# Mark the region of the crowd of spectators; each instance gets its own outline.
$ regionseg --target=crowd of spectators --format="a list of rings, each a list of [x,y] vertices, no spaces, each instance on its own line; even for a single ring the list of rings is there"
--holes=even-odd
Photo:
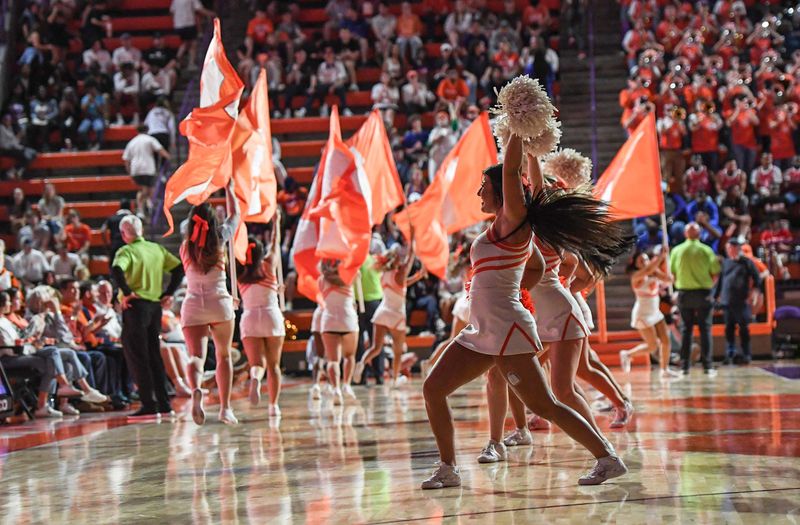
[[[143,50],[137,48],[131,35],[123,32],[116,40],[113,20],[110,15],[114,3],[103,0],[55,0],[48,2],[29,0],[25,3],[19,22],[19,39],[24,49],[14,66],[15,73],[10,83],[10,95],[3,108],[0,126],[0,155],[16,159],[15,167],[4,174],[8,178],[21,178],[25,168],[40,152],[103,148],[106,144],[105,133],[110,126],[146,124],[153,135],[163,135],[166,149],[175,142],[175,127],[171,107],[181,68],[191,71],[196,70],[197,19],[214,15],[197,0],[173,0],[171,9],[175,31],[181,37],[181,45],[176,51],[165,44],[165,36],[159,32],[152,33],[152,45]],[[107,49],[107,42],[119,43],[114,49]],[[82,51],[75,53],[73,46],[77,42]]]
[[[669,243],[674,245],[682,241],[684,224],[694,221],[702,227],[701,239],[722,255],[726,240],[742,235],[766,259],[773,274],[780,278],[789,278],[786,263],[800,256],[793,241],[800,216],[800,129],[800,12],[794,7],[786,8],[779,4],[722,0],[694,3],[677,1],[629,0],[622,2],[621,18],[625,32],[622,42],[629,70],[628,86],[620,92],[621,124],[629,134],[649,113],[656,113],[669,228]],[[657,216],[636,221],[640,247],[644,249],[661,242],[660,225]]]

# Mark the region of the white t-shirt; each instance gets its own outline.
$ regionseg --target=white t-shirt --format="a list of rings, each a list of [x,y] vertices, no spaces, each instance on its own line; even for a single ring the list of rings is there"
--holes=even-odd
[[[22,251],[17,254],[14,266],[16,275],[22,280],[32,282],[38,282],[43,280],[45,272],[51,269],[44,254],[40,250],[32,249],[29,254]]]
[[[80,258],[81,257],[74,253],[67,253],[67,258],[63,259],[57,254],[52,257],[50,262],[53,270],[57,278],[66,277],[73,277],[75,269],[79,267],[82,263]]]
[[[134,47],[127,49],[123,46],[121,46],[113,50],[112,57],[112,62],[117,68],[121,68],[122,64],[127,63],[131,63],[138,69],[141,62],[141,51]]]
[[[151,136],[146,134],[139,134],[128,143],[123,153],[123,160],[130,162],[130,175],[140,175],[155,176],[157,169],[154,155],[164,149],[157,140]]]
[[[203,8],[200,0],[173,0],[170,9],[173,16],[173,22],[174,28],[178,29],[193,26],[195,25],[195,12]]]

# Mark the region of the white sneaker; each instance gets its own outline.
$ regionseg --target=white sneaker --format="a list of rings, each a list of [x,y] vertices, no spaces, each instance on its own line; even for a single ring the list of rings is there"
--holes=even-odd
[[[295,117],[298,118],[302,118],[306,116],[307,112],[307,111],[304,106],[301,108],[295,111]]]
[[[272,417],[280,417],[281,415],[281,411],[278,405],[276,404],[270,404],[269,407],[269,416]]]
[[[261,395],[261,381],[256,378],[251,377],[250,381],[249,394],[249,400],[251,405],[256,406],[260,403]]]
[[[365,369],[365,363],[361,361],[358,361],[355,366],[353,376],[353,383],[360,384],[362,379],[363,373]]]
[[[631,369],[631,362],[632,360],[628,351],[622,350],[619,354],[620,359],[620,363],[623,373],[630,373]]]
[[[292,110],[289,108],[287,108],[284,112],[282,117],[287,119],[292,117]]]
[[[58,418],[63,417],[63,413],[53,408],[49,405],[44,405],[36,410],[33,415],[38,418]]]
[[[344,115],[342,116],[350,117],[348,116],[353,116],[353,112],[348,108],[345,108],[342,113]]]
[[[234,425],[238,424],[238,420],[235,416],[231,408],[220,410],[219,417],[219,421],[224,424],[229,425]]]
[[[282,117],[282,113],[278,110],[274,110],[273,113],[272,117],[275,119],[279,119]]]
[[[205,421],[205,413],[203,407],[203,392],[199,389],[195,389],[192,394],[192,412],[191,410],[193,421],[198,425],[203,425]]]
[[[354,91],[355,92],[359,91],[359,86],[357,85],[358,84],[354,82],[350,84],[349,89],[350,91]]]
[[[490,440],[481,452],[477,459],[479,463],[495,463],[507,460],[507,452],[506,447],[503,443]]]
[[[440,463],[429,478],[422,482],[421,487],[423,490],[432,489],[440,489],[450,487],[456,487],[461,485],[460,473],[458,467]]]
[[[356,399],[356,396],[351,385],[347,384],[343,386],[342,390],[344,394],[345,395],[349,398],[352,399]]]
[[[80,415],[80,411],[73,406],[69,402],[64,402],[59,405],[59,410],[63,415],[76,416]]]
[[[660,370],[659,376],[661,381],[667,381],[681,378],[682,376],[680,372],[669,368]]]
[[[321,117],[325,117],[329,116],[329,107],[327,104],[323,104],[320,108],[320,115]]]
[[[629,422],[634,410],[633,405],[629,402],[625,402],[622,407],[615,407],[615,416],[611,424],[610,423],[610,428],[622,428]]]
[[[579,478],[578,485],[598,485],[609,479],[615,478],[624,475],[628,470],[622,460],[617,455],[611,455],[598,459],[596,464],[589,473]]]
[[[321,397],[321,389],[319,385],[320,384],[313,384],[310,390],[310,395],[313,400],[319,400]]]
[[[532,444],[532,436],[528,428],[517,428],[503,439],[503,444],[508,447],[513,446],[527,446]]]
[[[84,394],[81,398],[82,401],[89,403],[101,404],[108,401],[108,397],[100,392],[93,388],[90,388],[88,392]]]
[[[392,381],[392,388],[399,388],[407,384],[408,382],[408,378],[404,375],[400,374],[397,378]]]
[[[342,405],[343,403],[343,397],[341,388],[337,388],[333,390],[333,405]]]

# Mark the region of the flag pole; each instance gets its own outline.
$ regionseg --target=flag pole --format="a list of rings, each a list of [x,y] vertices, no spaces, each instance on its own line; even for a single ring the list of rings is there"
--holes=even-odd
[[[279,307],[281,312],[285,312],[286,308],[284,283],[282,258],[281,237],[280,223],[278,219],[279,215],[276,213],[275,217],[273,220],[273,226],[276,230],[275,239],[275,246],[273,246],[273,250],[278,250],[278,255],[276,265],[276,274],[279,293],[278,292]]]
[[[665,211],[662,211],[660,215],[661,228],[662,232],[662,250],[665,255],[667,259],[666,270],[667,275],[672,276],[671,271],[670,265],[668,261],[669,257],[669,241],[667,225],[667,221]],[[673,294],[673,285],[671,282],[668,288],[670,296]]]
[[[236,265],[235,249],[234,245],[235,231],[233,233],[234,237],[228,243],[229,274],[231,285],[231,294],[234,302],[238,302],[239,298]],[[236,198],[234,192],[234,187],[235,183],[232,176],[229,185],[225,190],[226,192],[232,194],[226,198],[226,212],[229,217],[235,211],[231,209],[231,201]],[[245,220],[241,216],[239,220]]]

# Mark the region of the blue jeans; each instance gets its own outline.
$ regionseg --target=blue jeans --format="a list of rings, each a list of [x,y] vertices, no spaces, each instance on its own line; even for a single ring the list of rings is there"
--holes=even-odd
[[[101,143],[103,142],[104,135],[105,123],[102,118],[89,118],[87,117],[82,120],[78,128],[78,133],[80,134],[84,141],[88,141],[88,134],[90,130],[94,130],[96,137],[96,142]]]

